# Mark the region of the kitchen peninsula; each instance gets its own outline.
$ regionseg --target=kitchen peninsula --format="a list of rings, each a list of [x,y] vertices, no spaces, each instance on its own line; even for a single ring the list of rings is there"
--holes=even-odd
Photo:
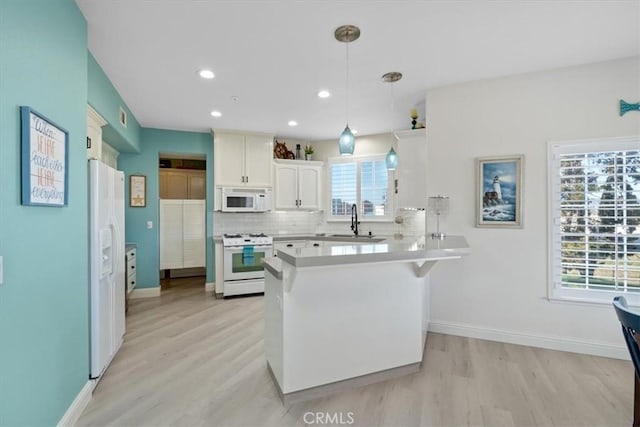
[[[265,348],[269,369],[285,404],[321,396],[336,390],[370,383],[418,371],[421,364],[429,310],[428,271],[439,261],[457,259],[470,253],[466,240],[460,236],[450,236],[443,240],[426,238],[380,239],[357,238],[350,242],[326,241],[320,246],[278,249],[276,258],[265,259]]]

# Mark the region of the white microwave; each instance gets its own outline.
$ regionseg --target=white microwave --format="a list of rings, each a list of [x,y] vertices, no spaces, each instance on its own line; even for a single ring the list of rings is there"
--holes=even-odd
[[[271,210],[271,189],[256,189],[234,188],[221,188],[221,197],[222,211],[227,212],[263,212]]]

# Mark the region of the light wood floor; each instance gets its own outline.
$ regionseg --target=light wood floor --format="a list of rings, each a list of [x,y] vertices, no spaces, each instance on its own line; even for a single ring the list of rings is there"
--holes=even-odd
[[[263,298],[259,296],[221,300],[204,293],[204,286],[187,285],[168,288],[160,297],[130,301],[124,345],[96,389],[92,400],[79,421],[79,426],[277,426],[312,425],[317,413],[341,416],[345,426],[352,417],[356,426],[626,426],[632,425],[633,369],[630,362],[430,333],[421,372],[411,375],[284,408],[268,375],[263,347]]]

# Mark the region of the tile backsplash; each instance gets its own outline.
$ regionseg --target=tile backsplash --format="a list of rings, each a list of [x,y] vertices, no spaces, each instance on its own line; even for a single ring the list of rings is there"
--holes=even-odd
[[[221,235],[225,233],[237,233],[260,232],[270,235],[295,234],[313,234],[317,233],[336,234],[341,233],[346,234],[351,233],[350,222],[326,222],[324,212],[288,211],[275,211],[262,213],[239,213],[213,212],[214,235]],[[375,235],[392,235],[398,233],[406,235],[425,235],[425,211],[398,210],[395,217],[402,217],[402,223],[398,224],[394,222],[361,222],[359,229],[361,234],[366,234],[370,231]]]

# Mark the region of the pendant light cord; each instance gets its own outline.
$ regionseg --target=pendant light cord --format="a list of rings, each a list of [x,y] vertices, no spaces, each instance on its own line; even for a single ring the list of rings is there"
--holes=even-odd
[[[349,45],[349,41],[346,42],[346,120],[347,125],[348,127],[349,115]],[[349,39],[349,31],[347,28],[347,40]]]

